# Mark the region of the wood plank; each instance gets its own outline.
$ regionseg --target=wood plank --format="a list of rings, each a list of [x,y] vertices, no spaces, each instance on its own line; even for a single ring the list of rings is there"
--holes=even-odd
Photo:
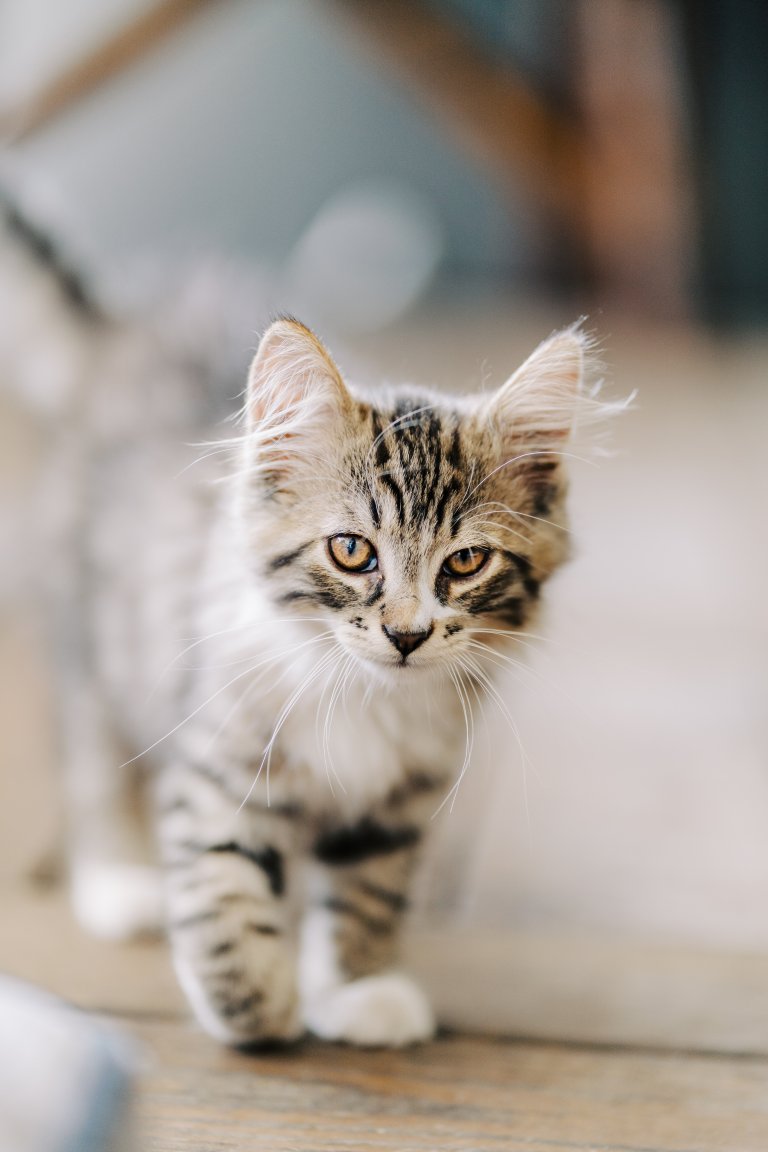
[[[768,1145],[768,1065],[765,1061],[597,1051],[446,1036],[437,1042],[404,1052],[364,1052],[311,1042],[293,1049],[252,1054],[227,1051],[188,1026],[138,1023],[131,1029],[150,1056],[151,1064],[141,1083],[139,1106],[143,1148],[160,1152],[262,1148],[275,1152],[363,1150],[463,1152],[502,1149],[508,1152],[561,1152],[565,1149],[618,1152],[763,1152]]]

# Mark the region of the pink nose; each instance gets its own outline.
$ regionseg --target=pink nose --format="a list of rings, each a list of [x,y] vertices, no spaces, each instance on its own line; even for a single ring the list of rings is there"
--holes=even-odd
[[[428,630],[411,632],[400,632],[383,624],[383,630],[388,639],[397,649],[404,658],[406,657],[428,639],[434,629],[432,625]]]

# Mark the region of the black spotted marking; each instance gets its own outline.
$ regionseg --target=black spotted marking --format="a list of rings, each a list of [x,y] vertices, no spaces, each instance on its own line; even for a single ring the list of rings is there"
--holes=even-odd
[[[462,522],[462,518],[459,510],[455,510],[452,516],[450,529],[452,537],[455,537],[458,533],[461,527]]]
[[[379,507],[373,495],[371,495],[369,504],[372,522],[377,529],[381,527],[381,519]]]
[[[457,622],[451,622],[446,625],[445,630],[445,636],[451,636],[455,635],[463,629],[463,625]]]
[[[320,836],[314,847],[314,854],[322,862],[331,866],[353,865],[378,856],[387,855],[415,846],[420,840],[420,831],[413,826],[386,827],[367,817],[355,825],[331,830]]]
[[[272,894],[277,897],[282,895],[285,890],[285,880],[283,858],[277,850],[270,846],[258,851],[254,851],[235,841],[210,846],[207,851],[212,853],[227,854],[235,854],[249,861],[262,870],[267,877]]]
[[[291,551],[280,554],[272,558],[269,562],[269,569],[274,572],[291,565],[303,555],[312,544],[308,542]]]
[[[367,932],[373,935],[388,935],[392,933],[394,927],[390,918],[382,919],[371,916],[352,902],[338,897],[329,897],[323,901],[322,906],[335,914],[354,918],[364,926]]]

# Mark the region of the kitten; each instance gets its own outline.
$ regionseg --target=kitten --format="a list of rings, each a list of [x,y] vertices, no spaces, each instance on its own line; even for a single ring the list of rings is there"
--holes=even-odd
[[[536,614],[541,586],[566,556],[564,447],[578,408],[590,406],[581,387],[588,340],[577,326],[551,337],[496,394],[452,400],[413,388],[368,396],[347,385],[321,341],[298,322],[284,318],[267,329],[250,371],[237,461],[201,552],[205,569],[190,604],[193,623],[183,671],[174,665],[184,704],[157,750],[163,752],[158,781],[159,836],[167,881],[168,925],[177,975],[201,1023],[216,1037],[233,1044],[295,1037],[305,1028],[322,1037],[365,1045],[401,1045],[427,1038],[435,1026],[429,1004],[418,987],[396,968],[398,934],[423,840],[431,818],[464,769],[465,718],[474,694],[488,684],[497,651],[514,643]],[[168,490],[158,487],[155,500],[165,505]]]

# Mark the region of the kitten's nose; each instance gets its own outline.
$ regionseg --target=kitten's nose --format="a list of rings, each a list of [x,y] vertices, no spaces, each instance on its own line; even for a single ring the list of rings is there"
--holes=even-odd
[[[425,641],[429,638],[433,630],[433,624],[428,630],[411,632],[401,632],[384,625],[383,630],[389,641],[394,645],[404,658],[416,649]]]

